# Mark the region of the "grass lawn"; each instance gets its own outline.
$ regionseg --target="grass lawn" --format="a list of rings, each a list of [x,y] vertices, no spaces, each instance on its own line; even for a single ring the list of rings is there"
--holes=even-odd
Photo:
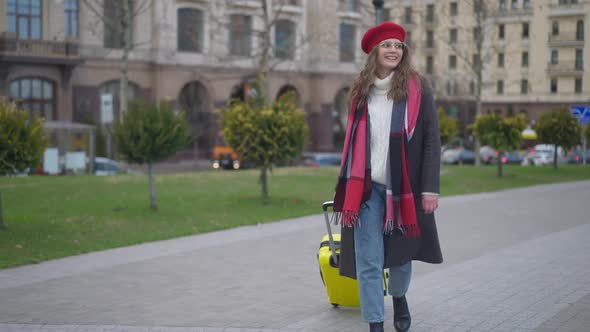
[[[331,199],[337,175],[337,168],[282,168],[276,169],[269,179],[270,205],[261,205],[258,170],[236,171],[210,171],[156,176],[158,211],[149,210],[147,176],[127,175],[103,177],[83,176],[55,177],[0,177],[0,189],[7,229],[0,231],[0,269],[88,252],[228,228],[321,213],[321,202]],[[561,165],[557,172],[549,167],[526,167],[514,166],[504,167],[504,178],[496,178],[496,167],[451,166],[442,168],[441,191],[444,196],[495,190],[546,183],[590,179],[590,167]]]

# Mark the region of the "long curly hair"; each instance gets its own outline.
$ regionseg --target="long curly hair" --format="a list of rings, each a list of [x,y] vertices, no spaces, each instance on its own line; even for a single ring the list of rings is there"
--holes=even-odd
[[[358,95],[360,106],[364,105],[367,101],[371,88],[376,78],[378,50],[379,46],[377,45],[370,52],[364,67],[353,83],[348,95],[348,100],[349,108]],[[406,46],[403,53],[402,59],[395,71],[394,77],[391,81],[391,86],[388,92],[388,98],[397,101],[402,100],[407,97],[408,79],[416,79],[418,83],[422,82],[420,75],[413,67],[411,61],[411,55],[410,48]]]

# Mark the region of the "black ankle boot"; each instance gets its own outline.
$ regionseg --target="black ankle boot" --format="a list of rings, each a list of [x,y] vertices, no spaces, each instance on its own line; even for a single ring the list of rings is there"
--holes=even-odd
[[[411,318],[408,306],[405,295],[399,298],[393,297],[394,315],[394,327],[397,332],[404,332],[409,330],[411,323]]]
[[[384,332],[383,323],[384,322],[381,322],[377,323],[370,323],[370,332]]]

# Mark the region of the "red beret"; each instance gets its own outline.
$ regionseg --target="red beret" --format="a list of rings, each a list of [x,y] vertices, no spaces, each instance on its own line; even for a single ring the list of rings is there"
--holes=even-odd
[[[367,54],[369,54],[375,45],[379,44],[383,40],[394,38],[399,40],[405,42],[406,31],[402,26],[392,22],[387,21],[380,24],[380,25],[370,28],[364,35],[361,42],[361,47],[363,51]]]

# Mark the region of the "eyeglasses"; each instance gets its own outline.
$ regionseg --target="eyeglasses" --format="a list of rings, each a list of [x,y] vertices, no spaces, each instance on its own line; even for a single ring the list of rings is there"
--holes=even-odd
[[[407,44],[406,44],[402,42],[397,42],[385,41],[381,43],[378,45],[382,48],[387,49],[394,48],[400,50],[404,50],[407,48]]]

